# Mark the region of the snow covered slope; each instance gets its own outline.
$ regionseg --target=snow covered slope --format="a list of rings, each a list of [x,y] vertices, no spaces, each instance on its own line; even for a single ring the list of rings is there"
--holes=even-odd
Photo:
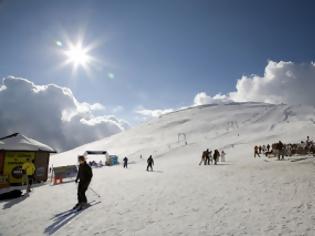
[[[287,157],[284,162],[264,157],[253,159],[253,145],[272,143],[280,139],[286,142],[298,141],[314,134],[315,128],[315,107],[247,103],[241,104],[213,105],[197,107],[169,114],[117,135],[82,146],[67,152],[55,155],[51,162],[54,166],[77,163],[77,154],[82,154],[87,150],[106,150],[121,157],[127,155],[131,162],[128,169],[124,169],[120,166],[98,168],[93,170],[94,175],[91,187],[87,192],[87,198],[97,204],[78,214],[60,215],[60,213],[72,207],[76,202],[76,185],[72,183],[53,186],[47,185],[36,187],[30,196],[10,201],[0,203],[0,235],[171,235],[315,235],[315,191],[314,158],[306,155],[303,160],[292,162]],[[227,162],[209,166],[198,166],[202,152],[205,148],[225,150]],[[154,172],[146,172],[146,158],[151,153],[155,161]],[[186,133],[187,145],[182,141],[178,142],[178,133]],[[99,198],[93,191],[99,193]],[[140,159],[140,153],[144,158]]]
[[[276,142],[280,139],[286,142],[303,139],[315,132],[315,108],[307,106],[299,106],[277,105],[257,103],[232,103],[225,105],[208,105],[196,107],[181,111],[170,113],[150,122],[144,124],[140,126],[99,141],[84,145],[70,151],[59,154],[52,158],[52,162],[54,166],[62,165],[72,163],[77,164],[77,155],[82,154],[87,150],[106,150],[113,154],[117,154],[122,157],[126,155],[132,160],[138,160],[141,153],[145,157],[151,154],[158,157],[175,152],[182,148],[184,142],[182,135],[178,143],[178,134],[182,133],[186,134],[188,146],[186,149],[196,146],[198,151],[195,155],[199,156],[202,149],[209,147],[211,149],[237,147],[243,144],[259,144]]]

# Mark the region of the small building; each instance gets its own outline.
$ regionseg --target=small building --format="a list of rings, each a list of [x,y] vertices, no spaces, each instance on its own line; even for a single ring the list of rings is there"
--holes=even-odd
[[[38,182],[46,181],[48,177],[48,171],[49,159],[50,153],[56,153],[56,151],[52,148],[47,145],[18,133],[13,134],[2,138],[0,138],[0,180],[2,180],[2,185],[5,180],[10,186],[18,185],[22,185],[22,166],[26,161],[28,159],[34,162],[36,169],[34,177],[35,181]]]
[[[84,154],[85,158],[86,157],[89,155],[100,155],[104,157],[105,157],[105,165],[108,166],[117,165],[119,164],[118,160],[118,156],[116,155],[108,155],[110,154],[106,151],[86,151]],[[104,155],[106,156],[103,156]]]

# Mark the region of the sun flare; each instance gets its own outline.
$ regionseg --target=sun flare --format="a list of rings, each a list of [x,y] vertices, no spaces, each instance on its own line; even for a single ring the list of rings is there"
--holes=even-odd
[[[83,36],[78,36],[77,40],[72,42],[66,33],[63,40],[57,40],[55,43],[58,49],[59,55],[64,59],[60,65],[61,68],[66,67],[71,67],[73,76],[84,73],[87,77],[92,78],[93,70],[98,68],[103,63],[99,59],[92,55],[93,51],[98,47],[99,47],[100,43],[98,40],[93,41],[89,43],[86,43]]]
[[[67,62],[72,64],[76,67],[81,66],[85,67],[89,64],[90,60],[90,57],[86,48],[82,47],[82,45],[78,43],[77,45],[71,45],[68,50],[65,51],[65,54],[67,58]]]

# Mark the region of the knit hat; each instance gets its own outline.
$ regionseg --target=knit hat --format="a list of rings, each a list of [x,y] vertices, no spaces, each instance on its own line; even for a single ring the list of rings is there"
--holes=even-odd
[[[79,155],[78,157],[78,161],[85,161],[85,157],[83,155]]]

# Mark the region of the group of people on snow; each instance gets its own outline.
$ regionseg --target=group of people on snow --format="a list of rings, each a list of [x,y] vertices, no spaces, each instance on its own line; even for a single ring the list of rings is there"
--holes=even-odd
[[[282,161],[284,158],[284,145],[280,140],[278,143],[274,143],[271,147],[270,144],[264,145],[259,145],[261,146],[255,145],[254,148],[254,157],[255,159],[257,155],[259,158],[261,154],[265,154],[266,158],[267,157],[271,154],[275,154],[278,155],[278,159],[280,160],[280,156]],[[278,151],[275,151],[276,150]]]
[[[152,156],[151,154],[147,160],[147,166],[146,170],[149,171],[153,171],[154,161]],[[125,156],[123,160],[123,168],[128,168],[128,158]],[[140,155],[140,159],[142,159],[142,155]]]
[[[271,146],[268,144],[266,145],[258,145],[260,146],[256,145],[254,147],[254,159],[257,155],[259,158],[261,154],[263,154],[267,155],[268,152],[269,154]]]
[[[261,154],[265,154],[267,156],[265,157],[270,157],[270,154],[274,154],[273,155],[278,157],[278,160],[284,160],[284,156],[291,156],[294,154],[304,154],[311,153],[315,154],[315,145],[313,141],[311,140],[309,136],[307,136],[306,141],[302,140],[300,144],[294,144],[288,143],[290,144],[284,144],[281,140],[278,142],[271,145],[260,145],[262,146],[255,145],[254,148],[254,159],[257,155],[259,158]]]
[[[202,155],[201,160],[199,164],[200,166],[203,162],[205,166],[206,165],[209,165],[213,163],[216,166],[219,161],[220,156],[221,158],[221,162],[225,162],[226,161],[225,158],[226,154],[222,149],[221,153],[221,155],[217,148],[213,152],[208,150],[210,149],[206,149],[206,150],[202,152]]]

